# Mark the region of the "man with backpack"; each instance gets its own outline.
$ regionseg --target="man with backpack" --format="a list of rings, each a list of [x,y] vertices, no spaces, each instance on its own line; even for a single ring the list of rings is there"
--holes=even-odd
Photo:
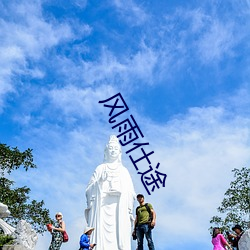
[[[136,208],[136,215],[133,234],[132,235],[133,237],[137,237],[138,246],[137,250],[143,250],[143,242],[144,236],[145,234],[148,244],[148,246],[149,250],[155,250],[154,245],[152,238],[152,229],[154,228],[156,220],[156,214],[151,204],[149,203],[145,203],[144,201],[144,197],[142,194],[138,194],[137,197],[137,201],[138,201],[140,205]]]

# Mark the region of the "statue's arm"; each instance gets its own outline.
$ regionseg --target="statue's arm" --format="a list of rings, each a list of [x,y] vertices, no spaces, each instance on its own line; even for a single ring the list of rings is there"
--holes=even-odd
[[[138,219],[137,214],[134,221],[134,230],[133,230],[135,233],[137,225],[138,221]]]
[[[126,179],[126,188],[128,191],[128,209],[130,214],[133,214],[134,201],[136,198],[136,192],[135,194],[133,183],[130,175],[127,169],[125,168],[127,178]]]
[[[102,175],[100,174],[102,173],[101,169],[101,165],[97,167],[95,171],[91,177],[91,178],[86,189],[86,193],[87,205],[88,208],[92,206],[92,203],[96,196],[98,188],[99,188],[100,183]]]
[[[95,174],[93,174],[90,180],[86,189],[86,193],[87,207],[90,208],[92,204],[92,202],[95,196],[95,192],[94,192],[96,188],[95,187],[96,185]]]

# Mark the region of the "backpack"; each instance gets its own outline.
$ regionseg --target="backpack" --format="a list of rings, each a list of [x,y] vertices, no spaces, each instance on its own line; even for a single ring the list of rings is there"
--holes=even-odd
[[[148,203],[145,203],[144,206],[146,207],[147,211],[149,214],[148,224],[151,229],[155,228],[153,227],[155,226],[151,226],[151,223],[153,219],[153,217],[150,207],[149,208]],[[138,210],[140,207],[139,205],[136,209],[136,215],[138,215]]]

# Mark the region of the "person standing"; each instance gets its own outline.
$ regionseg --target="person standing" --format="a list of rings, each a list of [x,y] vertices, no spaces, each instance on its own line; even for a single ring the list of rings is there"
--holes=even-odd
[[[224,234],[221,234],[220,228],[216,227],[214,229],[213,227],[212,243],[214,247],[213,246],[213,250],[223,250],[227,249],[225,247],[226,245],[229,249],[233,249],[232,248],[228,242],[226,240],[223,235]]]
[[[51,228],[52,240],[50,245],[49,250],[60,250],[61,244],[62,246],[63,238],[63,234],[62,234],[66,229],[65,222],[62,220],[63,216],[61,212],[57,212],[55,216],[56,220],[56,222],[54,226],[52,224]]]
[[[235,225],[232,229],[236,234],[237,235],[231,234],[231,235],[234,239],[234,243],[236,247],[237,250],[239,250],[239,248],[238,243],[240,239],[244,232],[241,226],[239,225]]]
[[[145,203],[143,194],[138,194],[137,197],[137,201],[139,202],[139,206],[136,209],[136,216],[134,224],[134,228],[133,235],[136,235],[137,239],[138,246],[137,250],[144,250],[143,245],[144,235],[145,235],[148,245],[149,250],[155,250],[153,241],[152,236],[152,230],[155,225],[156,221],[156,214],[151,204],[149,203]],[[149,221],[150,217],[152,220]]]
[[[91,227],[86,227],[84,231],[84,232],[80,238],[80,249],[78,250],[87,250],[92,249],[94,248],[96,244],[94,243],[95,244],[90,244],[90,236],[92,232],[95,229]]]

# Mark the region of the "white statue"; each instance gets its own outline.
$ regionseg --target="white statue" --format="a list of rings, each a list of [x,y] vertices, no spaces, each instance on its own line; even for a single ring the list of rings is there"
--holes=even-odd
[[[24,220],[20,220],[17,225],[15,234],[14,235],[16,244],[23,246],[26,250],[34,250],[38,239],[38,237],[34,229],[32,229],[31,225]]]
[[[13,236],[15,240],[15,245],[18,245],[20,249],[30,250],[34,250],[38,237],[34,229],[32,229],[31,225],[24,220],[19,221],[16,228],[15,228],[11,226],[1,219],[2,218],[8,217],[10,215],[10,211],[8,210],[8,206],[2,203],[0,203],[0,228],[2,228],[4,232],[4,234]]]
[[[249,229],[245,231],[241,237],[238,243],[239,249],[240,250],[250,250],[250,229]]]
[[[128,171],[122,164],[121,157],[121,147],[116,136],[112,135],[105,149],[104,156],[104,163],[98,166],[92,176],[86,190],[87,208],[85,211],[85,215],[88,226],[95,228],[91,236],[91,242],[96,243],[95,250],[102,250],[106,249],[117,250],[131,250],[131,230],[134,218],[133,217],[133,206],[135,198],[135,194],[132,180]]]
[[[6,223],[2,218],[8,217],[10,215],[10,211],[8,210],[8,206],[0,202],[0,228],[2,228],[4,232],[4,234],[9,235],[11,235],[15,230],[15,228]]]

